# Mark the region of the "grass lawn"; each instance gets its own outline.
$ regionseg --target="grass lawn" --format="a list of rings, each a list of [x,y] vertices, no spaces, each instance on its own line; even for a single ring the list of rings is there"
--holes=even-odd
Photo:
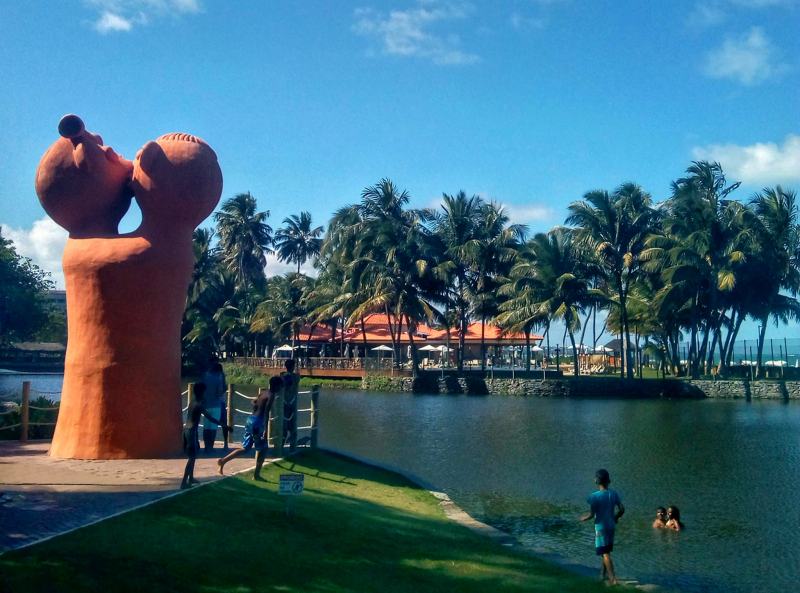
[[[32,547],[0,556],[0,590],[17,593],[36,592],[124,592],[147,593],[154,591],[221,593],[282,592],[474,592],[588,592],[608,590],[600,584],[496,544],[446,519],[433,496],[396,475],[321,453],[309,453],[265,470],[267,482],[255,483],[249,476],[230,478]],[[306,492],[295,500],[292,518],[285,516],[285,498],[276,495],[278,474],[289,471],[305,473]]]

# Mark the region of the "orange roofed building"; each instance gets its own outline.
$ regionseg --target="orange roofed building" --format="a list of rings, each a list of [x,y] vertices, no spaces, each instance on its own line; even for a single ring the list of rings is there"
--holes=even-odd
[[[366,343],[368,348],[380,345],[392,346],[391,333],[398,334],[397,323],[392,323],[391,332],[387,316],[383,314],[373,314],[364,318],[363,327],[361,321],[356,321],[351,328],[345,329],[343,337],[340,329],[335,332],[328,325],[304,326],[299,335],[299,343],[317,346],[328,343],[338,343],[343,342],[352,346],[362,346]],[[482,333],[487,348],[493,346],[512,346],[525,345],[526,339],[524,332],[511,332],[503,333],[499,327],[487,323],[482,327],[481,322],[473,322],[468,324],[465,336],[465,347],[467,356],[479,357]],[[448,344],[448,333],[446,329],[433,328],[421,322],[417,327],[414,336],[414,341],[418,348],[429,344],[435,346]],[[411,345],[406,324],[401,325],[398,342],[404,347]],[[457,328],[451,328],[449,332],[450,347],[456,349],[459,341],[459,332]],[[532,333],[530,337],[531,347],[542,340],[542,336]]]

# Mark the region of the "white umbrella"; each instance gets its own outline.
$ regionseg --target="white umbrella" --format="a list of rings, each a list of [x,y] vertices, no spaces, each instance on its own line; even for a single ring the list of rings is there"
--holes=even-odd
[[[393,349],[392,348],[385,345],[380,345],[378,346],[370,349],[373,351],[393,351]]]
[[[438,351],[439,349],[438,347],[428,344],[418,349],[421,351]]]
[[[593,349],[592,348],[592,352],[597,353],[602,353],[613,352],[613,349],[603,346],[599,346]]]
[[[283,344],[285,345],[280,346],[275,349],[275,351],[280,352],[285,352],[287,351],[292,353],[293,349],[290,345],[286,344]]]
[[[437,350],[441,352],[448,352],[453,350],[452,348],[448,348],[446,345],[441,345],[435,348]]]
[[[765,362],[765,366],[776,367],[782,367],[786,366],[786,362],[782,360],[770,360]]]
[[[538,346],[532,346],[531,349],[532,352],[540,352],[544,351],[544,349]]]

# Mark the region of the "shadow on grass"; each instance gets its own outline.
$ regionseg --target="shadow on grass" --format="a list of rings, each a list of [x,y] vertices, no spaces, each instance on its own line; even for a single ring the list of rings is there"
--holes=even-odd
[[[416,488],[400,476],[316,452],[264,470],[273,482],[286,468],[306,474],[306,492],[293,502],[293,516],[285,515],[286,499],[277,495],[274,486],[241,478],[226,480],[54,540],[41,545],[0,557],[1,590],[19,593],[41,591],[116,591],[141,593],[148,590],[241,593],[268,591],[343,593],[442,592],[602,591],[602,586],[529,557],[505,549],[445,519],[429,493]]]

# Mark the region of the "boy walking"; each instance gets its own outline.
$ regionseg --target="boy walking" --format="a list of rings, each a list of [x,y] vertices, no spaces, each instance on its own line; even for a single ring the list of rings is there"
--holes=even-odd
[[[599,489],[592,493],[587,500],[591,510],[579,520],[586,521],[595,518],[595,542],[596,554],[602,557],[602,565],[601,578],[605,580],[607,578],[610,584],[614,585],[618,584],[611,555],[613,547],[616,524],[625,512],[620,496],[617,492],[609,488],[610,480],[609,472],[603,468],[596,471],[595,482]]]
[[[219,473],[223,474],[225,464],[234,458],[243,454],[251,448],[256,448],[256,467],[254,473],[254,480],[261,480],[260,472],[263,465],[268,444],[265,437],[266,427],[269,416],[270,409],[276,393],[283,387],[282,377],[274,376],[270,378],[268,392],[260,394],[258,398],[253,402],[253,412],[247,419],[241,448],[236,449],[218,461]]]

